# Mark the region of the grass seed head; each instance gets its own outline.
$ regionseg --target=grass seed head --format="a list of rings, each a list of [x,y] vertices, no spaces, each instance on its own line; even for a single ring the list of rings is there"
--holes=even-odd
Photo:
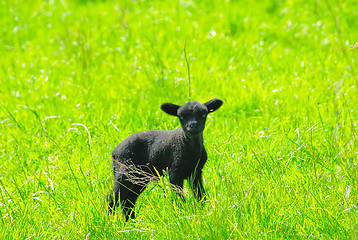
[[[358,51],[358,43],[356,43],[350,47],[352,51]]]

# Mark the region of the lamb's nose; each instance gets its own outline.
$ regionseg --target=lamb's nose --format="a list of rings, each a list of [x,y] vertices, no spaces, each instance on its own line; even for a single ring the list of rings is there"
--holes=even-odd
[[[198,124],[194,122],[195,123],[190,123],[189,126],[191,129],[194,129],[198,127]]]

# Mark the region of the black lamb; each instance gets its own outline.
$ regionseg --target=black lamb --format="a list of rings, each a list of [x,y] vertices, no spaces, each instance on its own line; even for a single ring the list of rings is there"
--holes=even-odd
[[[170,103],[165,103],[161,105],[161,109],[168,114],[179,117],[182,128],[174,130],[155,130],[136,133],[123,140],[112,152],[114,179],[113,191],[109,196],[108,200],[109,206],[109,212],[113,213],[120,199],[121,205],[126,221],[135,217],[134,210],[135,203],[138,197],[149,183],[158,174],[163,175],[163,171],[167,170],[169,175],[169,180],[175,191],[180,193],[185,179],[189,180],[191,188],[197,200],[200,201],[205,197],[202,178],[202,170],[207,158],[207,154],[203,142],[203,132],[207,115],[212,112],[218,109],[224,102],[220,99],[213,99],[203,104],[196,101],[187,103],[181,106]]]

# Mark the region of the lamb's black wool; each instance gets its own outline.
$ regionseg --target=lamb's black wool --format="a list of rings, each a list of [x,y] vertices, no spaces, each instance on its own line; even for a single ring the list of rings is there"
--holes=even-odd
[[[202,170],[207,158],[207,154],[203,142],[203,132],[205,125],[207,114],[217,110],[224,102],[220,99],[213,99],[208,102],[202,104],[197,101],[187,103],[181,106],[169,103],[165,103],[161,105],[161,109],[168,114],[179,117],[182,128],[175,130],[162,131],[156,130],[136,133],[126,138],[116,147],[112,153],[114,173],[114,184],[113,191],[109,196],[109,211],[113,213],[119,199],[126,219],[134,218],[134,206],[137,198],[143,191],[152,178],[149,176],[154,176],[158,173],[162,175],[164,170],[168,169],[170,182],[175,189],[177,191],[183,187],[183,181],[189,178],[191,187],[196,198],[200,201],[205,195],[202,179]]]

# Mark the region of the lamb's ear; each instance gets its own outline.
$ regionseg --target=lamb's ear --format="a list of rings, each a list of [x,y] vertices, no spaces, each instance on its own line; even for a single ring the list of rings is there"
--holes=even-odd
[[[177,111],[180,106],[178,105],[177,105],[170,103],[165,103],[161,104],[160,108],[166,113],[174,116],[178,116],[177,113]]]
[[[213,99],[203,104],[207,107],[209,113],[216,111],[219,107],[220,108],[223,103],[224,102],[220,99],[217,98]]]

